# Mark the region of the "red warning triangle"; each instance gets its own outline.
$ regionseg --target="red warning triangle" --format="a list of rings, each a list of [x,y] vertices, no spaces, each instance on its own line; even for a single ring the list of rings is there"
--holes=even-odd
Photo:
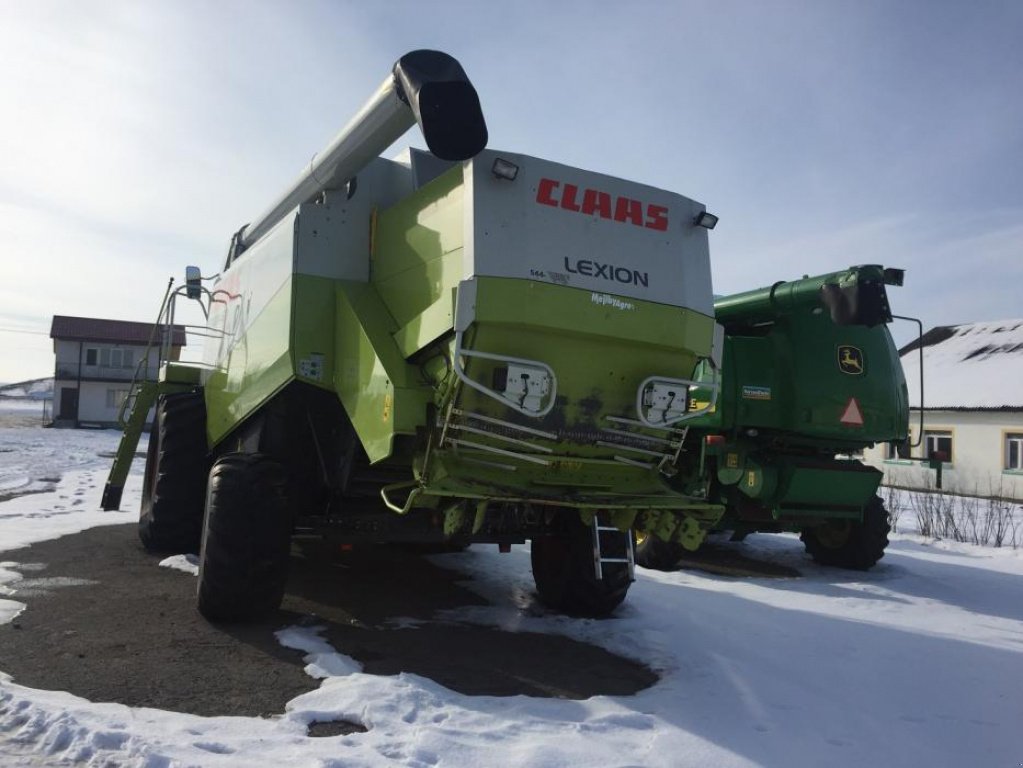
[[[855,397],[851,397],[840,419],[840,423],[849,426],[863,426],[864,422],[861,410]]]

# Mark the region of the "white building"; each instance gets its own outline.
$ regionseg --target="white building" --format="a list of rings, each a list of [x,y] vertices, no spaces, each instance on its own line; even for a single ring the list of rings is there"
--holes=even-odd
[[[134,378],[155,380],[158,372],[158,355],[162,329],[158,330],[157,345],[146,353],[153,330],[153,324],[92,318],[71,317],[55,315],[52,322],[50,336],[53,340],[56,359],[53,398],[53,422],[55,426],[116,426],[119,413]],[[169,355],[170,360],[179,360],[180,349],[186,343],[184,326],[174,326]]]
[[[1023,500],[1023,319],[934,327],[920,339],[900,351],[913,409],[911,417],[912,437],[908,457],[926,457],[937,451],[942,454],[942,488],[973,495],[998,495]],[[906,446],[897,451],[887,444],[867,451],[864,459],[885,472],[884,483],[908,487],[926,487],[934,484],[935,471],[917,462],[906,461]],[[923,352],[924,385],[923,436],[920,435],[920,348]]]

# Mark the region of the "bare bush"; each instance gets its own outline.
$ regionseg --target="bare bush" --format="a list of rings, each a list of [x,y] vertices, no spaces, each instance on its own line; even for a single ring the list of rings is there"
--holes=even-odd
[[[982,493],[976,484],[965,492],[954,493],[933,487],[933,478],[925,477],[925,488],[916,490],[886,486],[882,491],[888,509],[893,532],[898,532],[898,520],[904,510],[913,512],[919,534],[926,537],[950,540],[986,546],[1019,548],[1023,543],[1023,505],[1020,500],[1008,496],[1001,481],[989,483],[986,493]]]
[[[899,520],[905,508],[906,501],[903,489],[895,486],[884,486],[882,490],[884,503],[888,513],[889,522],[892,533],[897,533]]]
[[[1019,509],[1015,501],[1005,496],[1003,482],[999,479],[997,486],[990,485],[984,510],[985,534],[985,543],[990,543],[997,548],[1006,545],[1016,548],[1022,541],[1018,541],[1021,521],[1018,515]]]

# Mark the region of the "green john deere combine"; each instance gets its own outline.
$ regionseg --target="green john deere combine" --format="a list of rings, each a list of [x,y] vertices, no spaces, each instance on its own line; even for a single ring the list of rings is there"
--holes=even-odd
[[[799,531],[808,552],[821,564],[867,570],[881,558],[888,543],[889,522],[877,490],[882,473],[852,457],[867,447],[884,442],[900,443],[908,438],[908,394],[897,351],[886,325],[893,320],[885,286],[902,284],[903,271],[868,265],[716,299],[715,318],[726,329],[720,393],[713,411],[689,423],[691,435],[702,440],[709,499],[725,505],[726,511],[716,528],[733,531],[737,540],[754,531]],[[635,559],[641,565],[662,570],[675,566],[682,555],[682,543],[641,536]],[[695,390],[693,406],[708,397]]]
[[[702,377],[707,403],[694,408],[690,396],[696,370],[717,371],[705,206],[677,194],[519,154],[486,149],[487,131],[476,93],[456,60],[435,51],[415,51],[401,58],[371,100],[268,211],[236,233],[219,274],[205,279],[193,268],[166,305],[164,320],[171,318],[176,295],[198,299],[208,315],[204,364],[166,363],[158,385],[134,392],[128,428],[104,494],[104,508],[117,508],[145,414],[157,404],[144,479],[140,537],[152,550],[201,551],[197,606],[211,620],[244,620],[275,608],[283,597],[292,534],[323,535],[345,542],[407,541],[451,546],[532,541],[532,568],[541,601],[572,614],[603,615],[622,602],[633,576],[633,531],[692,544],[720,522],[727,499],[708,500],[700,466],[700,445],[686,427],[712,411],[717,374]],[[377,156],[416,123],[430,151],[410,150],[393,161]]]

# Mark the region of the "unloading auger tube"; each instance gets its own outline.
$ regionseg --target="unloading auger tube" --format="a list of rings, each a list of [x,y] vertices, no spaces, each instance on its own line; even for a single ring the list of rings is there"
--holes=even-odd
[[[430,152],[443,160],[460,161],[473,157],[486,147],[488,134],[477,93],[458,61],[441,51],[415,50],[399,58],[392,68],[392,72],[375,93],[323,151],[312,158],[308,166],[282,195],[263,213],[236,233],[231,244],[231,260],[255,242],[298,205],[309,201],[325,190],[340,188],[348,182],[368,163],[389,147],[414,124],[418,123]]]

